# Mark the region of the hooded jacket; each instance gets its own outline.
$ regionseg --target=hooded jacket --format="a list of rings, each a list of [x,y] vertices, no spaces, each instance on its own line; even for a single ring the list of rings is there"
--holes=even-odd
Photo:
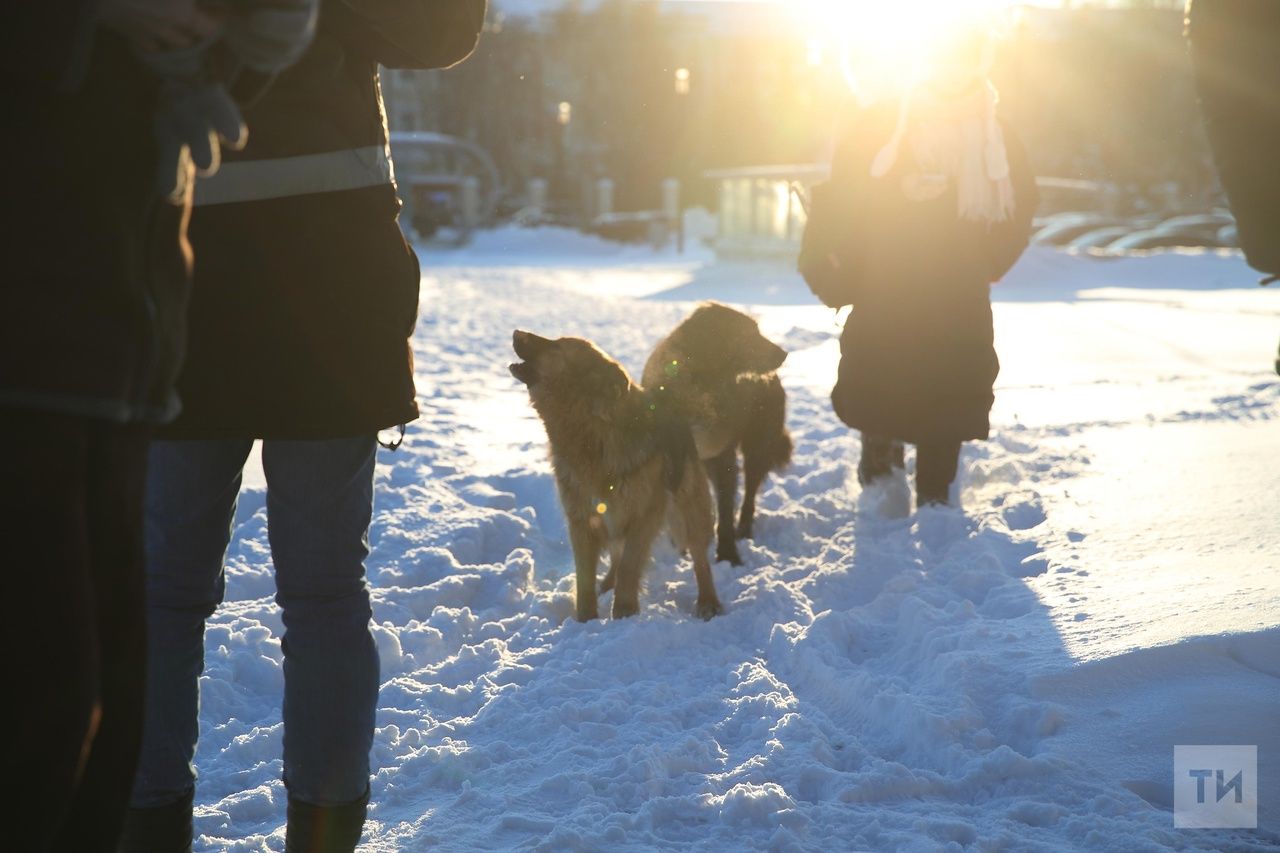
[[[177,387],[184,407],[178,419],[161,434],[166,438],[326,439],[369,433],[417,418],[409,339],[417,319],[419,268],[396,223],[399,211],[377,67],[443,68],[463,60],[475,47],[485,15],[485,0],[323,0],[315,42],[297,64],[281,74],[261,98],[244,112],[251,136],[244,150],[227,156],[217,176],[197,183],[190,236],[198,258],[191,303],[188,357]]]

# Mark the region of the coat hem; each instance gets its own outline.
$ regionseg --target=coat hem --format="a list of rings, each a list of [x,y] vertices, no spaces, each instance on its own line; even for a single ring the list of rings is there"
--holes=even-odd
[[[42,411],[106,421],[121,424],[139,423],[156,425],[167,423],[179,415],[180,407],[175,398],[171,398],[165,406],[135,406],[117,400],[86,397],[68,394],[55,394],[36,392],[0,391],[0,409],[13,409]]]
[[[844,416],[837,410],[837,417],[849,428],[860,432],[872,434],[914,445],[922,443],[982,441],[990,440],[990,424],[984,428],[962,429],[949,429],[944,426],[934,429],[901,429],[885,424],[878,424],[861,418]]]
[[[278,422],[274,424],[230,424],[215,426],[179,423],[161,428],[155,437],[161,440],[213,440],[236,439],[317,441],[356,437],[412,423],[421,416],[416,404],[383,416],[336,424],[291,424]]]

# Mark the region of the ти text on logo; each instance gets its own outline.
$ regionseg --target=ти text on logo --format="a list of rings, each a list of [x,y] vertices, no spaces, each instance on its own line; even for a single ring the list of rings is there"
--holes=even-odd
[[[1174,749],[1174,826],[1180,828],[1257,828],[1257,745],[1176,745]]]

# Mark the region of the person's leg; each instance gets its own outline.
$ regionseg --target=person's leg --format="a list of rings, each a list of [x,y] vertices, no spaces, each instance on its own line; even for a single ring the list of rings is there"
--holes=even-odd
[[[895,469],[901,470],[905,467],[903,443],[884,436],[864,432],[861,437],[862,445],[861,457],[857,471],[860,485],[865,486],[880,478],[891,475]]]
[[[89,562],[93,585],[93,602],[100,666],[100,722],[80,784],[55,849],[71,851],[114,851],[128,803],[129,791],[136,766],[143,721],[143,701],[146,666],[145,607],[143,545],[143,498],[150,427],[121,426],[103,423],[90,429],[87,458],[86,514]]]
[[[369,792],[367,787],[365,794],[357,800],[337,806],[319,806],[300,800],[292,794],[288,797],[286,819],[286,853],[352,853],[359,841],[367,812]]]
[[[372,435],[327,441],[266,441],[262,451],[267,484],[268,530],[277,577],[277,600],[284,613],[284,776],[291,800],[312,806],[338,808],[363,802],[369,787],[369,753],[372,741],[380,673],[376,646],[370,627],[371,610],[363,563],[369,552],[368,529],[371,520],[376,437]],[[352,847],[358,839],[364,811],[361,806],[358,821],[347,821],[343,831],[353,832]],[[306,827],[289,822],[292,850]]]
[[[939,505],[947,505],[950,501],[950,487],[956,476],[961,446],[961,442],[926,442],[917,445],[917,463],[916,478],[918,506]]]
[[[248,440],[218,441],[157,441],[150,450],[145,505],[145,524],[148,654],[145,725],[138,771],[135,777],[125,838],[138,851],[155,842],[146,830],[159,830],[157,818],[173,812],[169,817],[185,817],[184,826],[169,831],[190,832],[190,811],[174,805],[189,803],[195,780],[193,762],[198,734],[199,680],[204,664],[204,623],[222,600],[224,588],[223,561],[230,537],[242,470],[253,443]]]
[[[85,507],[88,430],[91,424],[86,419],[0,408],[0,522],[6,566],[12,578],[12,605],[6,608],[3,627],[5,683],[17,687],[16,699],[10,702],[11,733],[0,760],[9,788],[6,807],[21,818],[4,826],[6,849],[45,851],[64,820],[89,753],[100,711],[96,632]]]

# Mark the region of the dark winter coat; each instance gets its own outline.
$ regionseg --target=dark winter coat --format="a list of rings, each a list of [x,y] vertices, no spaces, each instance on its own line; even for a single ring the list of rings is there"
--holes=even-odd
[[[1251,266],[1273,275],[1280,275],[1280,170],[1276,169],[1275,159],[1280,137],[1280,5],[1275,0],[1194,0],[1190,8],[1188,27],[1205,125],[1223,186],[1227,193],[1238,224],[1240,242]]]
[[[368,433],[417,418],[409,341],[417,316],[419,273],[417,261],[396,224],[400,205],[392,178],[377,66],[425,68],[448,66],[466,57],[476,45],[485,12],[484,0],[324,0],[315,42],[297,65],[287,71],[244,113],[251,135],[245,151],[227,157],[218,176],[198,183],[190,236],[198,258],[190,315],[190,347],[179,387],[184,412],[161,436],[169,438],[224,438],[325,439]]]
[[[908,201],[901,188],[903,179],[916,168],[909,145],[903,145],[896,165],[883,179],[870,177],[870,162],[893,133],[895,109],[880,107],[865,111],[834,157],[830,188],[844,226],[835,253],[849,286],[847,301],[854,306],[841,338],[841,364],[832,398],[837,415],[852,428],[909,442],[944,442],[987,438],[998,362],[994,348],[989,286],[1007,272],[1027,245],[1031,220],[1039,199],[1021,144],[1007,125],[1004,129],[1017,207],[1011,220],[991,225],[960,220],[954,185],[931,201]]]
[[[93,34],[90,3],[21,3],[6,11],[3,41],[6,117],[0,154],[5,164],[4,273],[0,285],[0,407],[41,410],[122,422],[162,422],[178,410],[172,387],[184,344],[186,303],[189,289],[189,252],[184,235],[185,207],[166,203],[156,191],[153,124],[158,82],[137,63],[124,40],[104,30]]]

